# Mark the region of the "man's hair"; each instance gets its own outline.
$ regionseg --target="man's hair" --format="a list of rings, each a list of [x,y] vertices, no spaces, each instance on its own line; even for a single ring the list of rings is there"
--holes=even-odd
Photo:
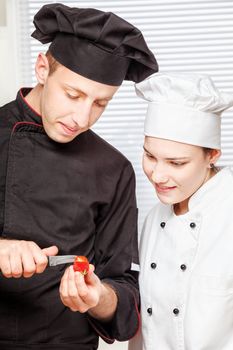
[[[46,56],[48,60],[49,66],[49,75],[53,74],[55,72],[58,67],[59,66],[61,65],[52,55],[50,51],[49,50],[46,52]]]

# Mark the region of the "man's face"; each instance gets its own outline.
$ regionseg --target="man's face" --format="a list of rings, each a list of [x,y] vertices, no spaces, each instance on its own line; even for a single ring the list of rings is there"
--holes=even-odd
[[[91,127],[99,118],[116,91],[119,87],[102,84],[91,80],[75,73],[60,64],[55,72],[47,76],[42,89],[39,109],[42,116],[42,120],[44,128],[49,137],[55,141],[62,143],[66,143],[71,141],[77,136]]]
[[[205,153],[202,147],[151,137],[146,137],[144,144],[143,167],[145,173],[155,189],[159,200],[165,204],[175,204],[179,211],[179,213],[185,213],[188,209],[188,202],[190,197],[212,176],[210,166],[211,160],[211,153]],[[220,152],[214,149],[215,157],[219,156]]]

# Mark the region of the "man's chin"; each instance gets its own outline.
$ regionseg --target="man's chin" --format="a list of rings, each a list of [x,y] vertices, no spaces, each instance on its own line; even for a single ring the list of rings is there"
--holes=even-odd
[[[55,133],[50,132],[46,132],[49,138],[54,141],[58,143],[68,143],[74,140],[77,136],[78,135],[71,136],[63,135]]]

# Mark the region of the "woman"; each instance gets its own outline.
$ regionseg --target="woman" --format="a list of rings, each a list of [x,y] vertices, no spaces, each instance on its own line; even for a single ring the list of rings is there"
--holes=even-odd
[[[219,92],[209,77],[192,74],[163,74],[157,73],[136,86],[137,94],[149,102],[145,124],[145,136],[143,162],[144,172],[155,189],[159,202],[150,212],[145,221],[140,241],[140,270],[141,314],[142,318],[141,327],[137,335],[130,343],[129,348],[135,350],[233,350],[233,172],[228,168],[218,169],[215,164],[220,155],[220,116],[223,111],[233,105],[233,96]]]

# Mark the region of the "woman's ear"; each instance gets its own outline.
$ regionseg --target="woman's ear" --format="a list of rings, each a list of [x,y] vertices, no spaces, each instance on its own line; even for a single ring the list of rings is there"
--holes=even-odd
[[[39,55],[38,55],[35,67],[35,72],[37,80],[39,84],[44,85],[46,81],[49,74],[49,65],[48,60],[45,54],[39,53]]]
[[[221,150],[216,149],[212,149],[209,154],[209,158],[210,156],[209,160],[210,164],[215,164],[217,160],[218,160],[221,155]]]

